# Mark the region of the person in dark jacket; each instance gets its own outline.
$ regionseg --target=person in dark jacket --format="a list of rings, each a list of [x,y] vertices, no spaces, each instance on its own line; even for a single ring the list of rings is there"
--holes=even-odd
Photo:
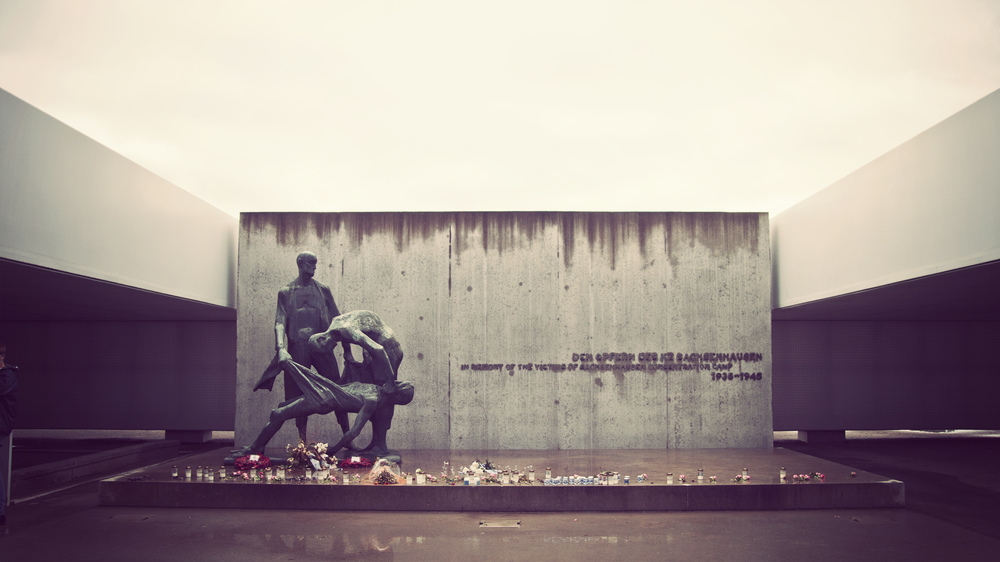
[[[341,382],[336,360],[318,359],[310,355],[308,341],[311,336],[326,329],[332,319],[341,315],[329,287],[314,278],[318,261],[317,256],[311,252],[303,251],[296,258],[299,275],[278,292],[275,322],[276,353],[269,370],[274,366],[283,364],[287,361],[292,361],[308,368],[315,366],[321,375],[336,383]],[[303,394],[293,381],[290,373],[286,371],[284,379],[285,400],[291,400]],[[296,425],[301,441],[307,443],[307,416],[296,418]],[[346,413],[338,413],[338,420],[343,430],[347,432],[348,420]]]
[[[6,348],[5,344],[0,343],[0,450],[8,445],[10,435],[14,427],[17,413],[17,384],[16,367],[5,362]],[[6,483],[3,477],[3,469],[0,469],[0,525],[6,525],[6,508],[8,500]]]

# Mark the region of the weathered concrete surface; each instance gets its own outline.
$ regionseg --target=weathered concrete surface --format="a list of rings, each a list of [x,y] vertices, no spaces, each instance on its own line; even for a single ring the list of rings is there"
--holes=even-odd
[[[759,213],[251,213],[241,215],[238,303],[237,445],[251,441],[280,399],[280,383],[273,394],[250,391],[273,353],[273,318],[277,290],[296,275],[294,255],[307,248],[320,257],[316,278],[330,286],[341,310],[368,309],[377,312],[395,330],[406,352],[398,377],[414,382],[417,396],[411,405],[398,408],[388,444],[400,449],[573,449],[771,447],[770,269],[767,214]],[[332,419],[312,420],[310,437],[330,441],[340,435]],[[294,429],[289,423],[270,444],[277,450],[294,441]],[[626,354],[604,359],[604,353]],[[706,353],[739,355],[706,357]]]

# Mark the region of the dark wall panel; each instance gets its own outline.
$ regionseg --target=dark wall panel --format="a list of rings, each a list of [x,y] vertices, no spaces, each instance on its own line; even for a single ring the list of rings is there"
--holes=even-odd
[[[236,322],[175,322],[11,322],[0,324],[0,335],[8,345],[8,362],[19,365],[19,427],[37,429],[129,429],[234,430],[236,363]]]
[[[772,325],[773,347],[773,405],[775,430],[874,429],[1000,429],[1000,374],[995,355],[1000,345],[1000,322],[873,322],[775,321]]]

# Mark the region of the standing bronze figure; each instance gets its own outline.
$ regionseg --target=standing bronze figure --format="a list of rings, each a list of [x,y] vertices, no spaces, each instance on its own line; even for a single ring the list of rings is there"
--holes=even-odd
[[[320,356],[312,356],[308,343],[311,336],[327,329],[332,319],[340,315],[331,291],[328,286],[314,279],[318,259],[312,252],[304,251],[296,257],[299,275],[278,292],[275,319],[275,356],[264,375],[292,361],[307,368],[315,366],[320,375],[336,383],[340,383],[340,375],[336,360],[331,353]],[[292,400],[302,395],[301,389],[285,369],[284,384],[285,401]],[[296,425],[300,440],[307,443],[307,416],[296,417]],[[348,432],[348,419],[345,413],[337,415],[338,422],[344,432]],[[272,389],[273,375],[265,381],[263,376],[257,388]]]

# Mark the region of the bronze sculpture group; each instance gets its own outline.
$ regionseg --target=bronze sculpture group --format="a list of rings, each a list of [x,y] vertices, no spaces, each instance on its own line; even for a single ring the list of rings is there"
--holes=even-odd
[[[398,453],[387,448],[386,437],[396,406],[408,404],[413,398],[413,386],[408,382],[397,380],[398,369],[403,357],[403,351],[393,331],[374,312],[362,310],[340,314],[329,287],[313,279],[318,258],[310,252],[302,252],[296,259],[299,276],[279,291],[275,325],[276,353],[253,390],[271,389],[278,374],[284,372],[285,400],[271,411],[269,420],[252,444],[235,451],[233,457],[249,454],[262,454],[267,444],[287,420],[295,419],[300,439],[306,443],[307,416],[334,413],[344,435],[327,452],[332,455],[348,447],[370,420],[372,427],[372,442],[367,446],[352,453],[372,457],[390,457],[398,461]],[[344,347],[344,373],[340,374],[334,352],[338,342]],[[350,351],[351,344],[362,348],[362,361],[354,360]],[[353,425],[349,423],[348,413],[357,413]]]

